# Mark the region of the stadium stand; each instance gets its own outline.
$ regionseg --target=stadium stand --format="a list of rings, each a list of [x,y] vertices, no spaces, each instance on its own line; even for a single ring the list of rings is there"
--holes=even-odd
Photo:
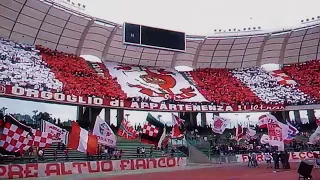
[[[220,69],[206,68],[204,69],[199,69],[195,70],[193,74],[198,77],[201,82],[199,82],[197,87],[199,90],[208,100],[217,104],[248,104],[246,103],[252,104],[261,103],[262,101],[254,94],[250,90],[250,89],[242,85],[240,81],[236,78],[232,76],[228,69]]]
[[[106,72],[104,77],[98,75],[95,71],[91,69],[83,58],[73,55],[51,50],[41,46],[37,46],[43,59],[48,65],[52,72],[54,72],[56,76],[64,85],[63,92],[67,94],[90,96],[105,97],[105,98],[110,97],[122,99],[125,99],[126,95],[121,89],[120,85],[110,75],[106,76]]]
[[[13,86],[18,85],[22,87],[48,91],[59,92],[81,96],[91,96],[107,98],[111,98],[126,99],[127,97],[115,78],[110,75],[107,68],[103,68],[104,73],[103,76],[99,75],[83,58],[69,54],[51,50],[42,46],[31,46],[2,39],[0,41],[1,64],[0,79],[1,84],[11,85]],[[259,67],[232,69],[217,69],[211,68],[197,69],[192,73],[196,80],[197,87],[207,100],[215,104],[241,105],[254,104],[274,104],[297,105],[303,105],[316,103],[316,99],[320,100],[319,91],[319,61],[312,61],[306,63],[287,66],[283,67],[283,71],[293,78],[299,84],[284,85],[279,83],[273,75]]]
[[[38,53],[33,46],[29,46],[24,44],[16,43],[6,40],[0,38],[0,55],[1,59],[0,68],[0,83],[8,85],[18,85],[22,87],[30,88],[38,90],[46,90],[50,91],[52,90],[57,91],[61,91],[63,87],[63,83],[55,78],[55,73],[51,72],[47,65],[41,58]]]
[[[318,101],[316,102],[320,102],[320,73],[320,61],[318,60],[314,60],[305,63],[299,64],[288,65],[283,67],[282,70],[292,78],[298,83],[297,87],[307,94],[308,94],[313,97]]]
[[[252,67],[250,68],[245,68],[232,70],[233,75],[243,82],[246,86],[250,88],[262,101],[268,104],[290,104],[288,105],[297,104],[310,104],[315,101],[293,85],[289,86],[280,85],[277,80],[262,68],[258,67]]]

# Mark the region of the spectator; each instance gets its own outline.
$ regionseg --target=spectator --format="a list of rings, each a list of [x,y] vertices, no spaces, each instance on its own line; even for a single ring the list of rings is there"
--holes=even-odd
[[[123,150],[121,148],[119,154],[119,158],[120,160],[123,156]]]
[[[140,151],[141,151],[140,147],[137,147],[136,151],[137,155],[137,157],[140,157]]]
[[[154,156],[153,155],[153,144],[150,148],[150,157]]]
[[[42,148],[39,148],[38,152],[38,156],[39,160],[43,161],[44,159],[44,152]]]
[[[65,148],[64,151],[65,157],[67,162],[69,159],[69,152],[67,148]]]
[[[33,147],[34,146],[30,146],[29,150],[28,151],[28,156],[32,156],[33,154],[33,150],[34,152]]]
[[[53,151],[54,155],[53,153],[54,159],[55,162],[57,159],[57,149],[54,149],[54,153]]]
[[[141,150],[141,155],[142,157],[146,157],[145,147],[142,147]]]

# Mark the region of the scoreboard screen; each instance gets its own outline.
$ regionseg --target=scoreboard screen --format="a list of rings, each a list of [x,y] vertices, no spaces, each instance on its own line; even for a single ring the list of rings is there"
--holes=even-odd
[[[176,51],[180,51],[184,52],[186,49],[186,37],[185,33],[181,32],[174,31],[156,28],[150,27],[134,24],[128,23],[124,23],[124,33],[123,40],[125,44],[135,45],[140,46],[156,48]]]

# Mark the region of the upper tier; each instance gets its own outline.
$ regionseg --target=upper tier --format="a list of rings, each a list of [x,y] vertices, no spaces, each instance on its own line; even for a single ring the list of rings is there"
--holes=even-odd
[[[0,96],[4,96],[61,103],[115,107],[134,109],[152,109],[170,111],[228,111],[284,109],[287,105],[317,105],[320,101],[320,61],[313,61],[285,66],[280,70],[269,72],[260,67],[229,69],[206,68],[188,72],[178,72],[169,68],[137,66],[108,62],[103,63],[89,62],[80,57],[53,50],[40,46],[35,47],[6,40],[0,39]]]
[[[93,55],[107,61],[146,66],[174,67],[183,65],[195,68],[203,68],[207,67],[216,68],[233,68],[258,66],[269,63],[288,64],[303,62],[314,59],[319,59],[320,55],[319,41],[320,35],[320,26],[315,26],[277,32],[246,36],[228,37],[193,37],[189,36],[187,39],[187,51],[182,53],[138,47],[128,46],[123,45],[122,40],[123,29],[120,25],[73,11],[52,2],[44,2],[37,0],[0,0],[0,37],[24,43],[42,45],[48,48],[77,55]]]

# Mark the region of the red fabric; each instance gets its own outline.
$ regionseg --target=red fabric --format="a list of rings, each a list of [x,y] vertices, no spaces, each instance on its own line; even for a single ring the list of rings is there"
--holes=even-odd
[[[34,135],[33,139],[34,137],[33,146],[36,147],[47,148],[51,146],[53,142],[53,135],[51,133],[43,132],[42,132],[38,130],[32,129],[33,137]]]
[[[207,68],[203,69],[199,69],[194,72],[192,76],[197,76],[198,86],[199,91],[203,94],[206,99],[217,104],[226,104],[230,105],[246,103],[255,104],[261,104],[262,102],[249,88],[245,86],[236,78],[232,76],[228,69],[218,69]]]
[[[91,155],[97,154],[98,141],[96,136],[92,135],[88,133],[88,136],[85,136],[82,134],[81,133],[86,130],[80,128],[80,127],[76,122],[72,122],[72,127],[71,131],[69,135],[68,147],[79,151],[88,153]]]

